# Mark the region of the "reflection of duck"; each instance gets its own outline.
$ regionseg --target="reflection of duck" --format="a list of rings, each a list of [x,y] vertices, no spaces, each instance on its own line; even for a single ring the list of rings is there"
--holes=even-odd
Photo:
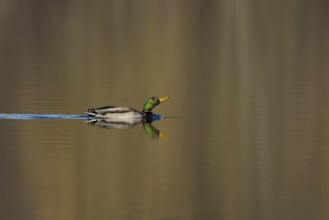
[[[143,121],[148,120],[151,115],[152,117],[152,110],[161,103],[165,101],[170,98],[169,96],[161,98],[157,97],[152,97],[148,99],[144,105],[142,112],[136,110],[132,108],[126,107],[107,106],[96,108],[89,108],[87,114],[90,116],[95,116],[95,117],[104,119],[109,120],[112,122],[120,122],[131,123]]]
[[[129,120],[121,121],[114,121],[111,119],[105,118],[101,118],[89,119],[88,122],[89,125],[95,125],[104,128],[125,129],[142,123],[145,132],[149,137],[154,138],[164,139],[166,137],[165,133],[162,132],[152,125],[152,122],[159,120],[161,120],[163,117],[159,115],[153,114],[151,114],[144,119],[140,118],[134,118]]]

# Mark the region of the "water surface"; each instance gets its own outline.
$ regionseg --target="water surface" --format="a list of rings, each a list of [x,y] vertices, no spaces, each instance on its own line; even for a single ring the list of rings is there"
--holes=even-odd
[[[329,186],[329,106],[328,102],[329,80],[328,14],[322,1],[300,2],[256,1],[252,3],[233,1],[182,1],[138,2],[131,1],[81,2],[5,1],[0,5],[0,116],[14,116],[10,118],[0,117],[0,219],[233,219],[249,220],[260,219],[328,219]],[[83,115],[88,108],[109,105],[127,106],[141,109],[146,99],[155,95],[162,96],[171,95],[171,99],[156,108],[155,113],[165,116],[163,120],[152,123],[152,128],[139,125],[117,128],[87,124]],[[34,115],[52,115],[52,119],[35,120]],[[25,115],[31,120],[13,120]],[[156,132],[147,133],[146,129]]]

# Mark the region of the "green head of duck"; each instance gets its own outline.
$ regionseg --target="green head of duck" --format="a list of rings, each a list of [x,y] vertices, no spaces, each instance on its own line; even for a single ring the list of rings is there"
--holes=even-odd
[[[154,96],[156,97],[152,97],[148,99],[144,105],[143,110],[143,112],[151,112],[153,108],[154,108],[160,104],[161,103],[169,99],[170,98],[169,96],[163,97],[158,97]]]

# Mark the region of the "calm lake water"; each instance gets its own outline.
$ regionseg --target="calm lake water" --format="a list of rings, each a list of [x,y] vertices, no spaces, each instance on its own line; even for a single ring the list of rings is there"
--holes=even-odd
[[[325,1],[253,1],[135,1],[39,1],[1,0],[0,5],[0,114],[47,114],[64,116],[59,118],[22,120],[0,118],[0,219],[144,219],[179,219],[290,220],[329,219],[329,52],[329,16]],[[127,106],[141,109],[146,99],[155,95],[172,97],[153,111],[166,117],[146,128],[141,124],[121,129],[88,124],[83,117],[70,117],[70,115],[83,115],[88,108],[109,105]],[[153,136],[147,133],[151,129]]]

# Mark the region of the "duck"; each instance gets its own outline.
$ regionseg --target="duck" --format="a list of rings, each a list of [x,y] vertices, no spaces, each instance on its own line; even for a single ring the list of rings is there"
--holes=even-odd
[[[89,117],[93,117],[103,119],[109,120],[112,122],[125,122],[132,123],[134,124],[143,120],[149,120],[152,115],[153,115],[152,110],[161,103],[171,98],[168,96],[162,97],[154,96],[148,99],[145,103],[141,112],[133,108],[127,107],[110,106],[106,106],[95,108],[89,108],[86,113],[87,113]]]

